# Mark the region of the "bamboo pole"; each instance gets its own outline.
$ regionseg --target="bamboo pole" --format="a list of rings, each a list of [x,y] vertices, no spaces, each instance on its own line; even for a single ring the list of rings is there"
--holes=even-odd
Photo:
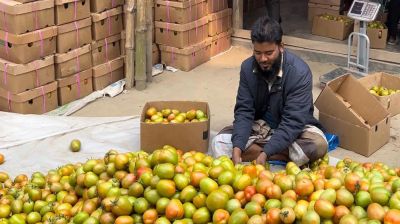
[[[135,63],[136,61],[135,70],[135,85],[137,90],[144,90],[146,87],[146,59],[147,61],[146,52],[146,33],[147,29],[146,24],[146,0],[137,0],[137,7],[136,18],[137,25],[135,31]]]
[[[135,68],[135,61],[134,44],[135,46],[134,29],[135,24],[134,22],[135,18],[134,14],[135,0],[127,0],[126,5],[126,15],[125,13],[126,26],[125,30],[126,34],[126,40],[125,44],[126,54],[125,62],[126,84],[126,88],[129,89],[133,87],[134,85],[134,80],[135,74],[134,76]]]
[[[147,30],[146,37],[147,35],[146,48],[146,57],[147,55],[146,62],[147,60],[146,67],[146,72],[147,80],[148,82],[152,82],[152,75],[153,59],[153,55],[152,51],[153,43],[154,22],[154,14],[153,16],[154,5],[153,0],[147,0],[146,3],[147,3],[146,8],[146,16]]]
[[[233,15],[232,13],[233,19],[233,27],[236,29],[242,29],[243,27],[243,1],[241,0],[233,0]]]

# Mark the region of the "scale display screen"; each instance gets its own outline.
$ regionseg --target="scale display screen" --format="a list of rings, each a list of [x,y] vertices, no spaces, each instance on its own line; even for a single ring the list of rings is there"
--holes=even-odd
[[[374,21],[379,11],[379,9],[381,5],[379,3],[363,1],[359,0],[355,0],[352,5],[347,16],[356,20],[357,20],[369,22]]]

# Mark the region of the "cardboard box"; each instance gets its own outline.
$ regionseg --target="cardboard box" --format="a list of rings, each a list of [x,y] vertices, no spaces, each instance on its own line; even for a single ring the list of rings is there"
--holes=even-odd
[[[104,89],[106,87],[111,84],[124,78],[124,57],[120,57],[118,58],[113,60],[97,66],[93,67],[93,88],[95,91]]]
[[[64,24],[90,17],[90,1],[88,0],[55,0],[55,4],[56,24],[59,25]]]
[[[84,97],[88,95],[93,92],[92,77],[92,69],[89,69],[68,77],[59,79],[58,80],[58,102],[60,106]]]
[[[0,88],[1,88],[14,94],[20,93],[25,91],[31,89],[47,84],[55,80],[54,61],[54,56],[52,55],[43,59],[34,61],[30,63],[26,64],[17,64],[1,59],[0,60],[0,74],[1,79],[0,84]]]
[[[389,141],[390,135],[390,120],[389,113],[367,89],[355,78],[351,75],[345,75],[337,78],[327,83],[327,84],[320,94],[315,103],[316,106],[319,110],[319,119],[322,125],[326,128],[327,132],[332,133],[339,136],[340,142],[340,147],[350,150],[365,156],[369,156]]]
[[[87,44],[89,44],[92,42],[91,29],[91,18],[89,18],[58,26],[57,47],[57,53],[65,53],[74,49],[82,47]]]
[[[0,88],[0,111],[12,112],[26,114],[42,114],[56,109],[58,105],[57,100],[57,83],[56,81],[49,84],[42,86],[20,93],[16,94],[12,94],[4,89]]]
[[[184,48],[203,41],[208,37],[208,17],[203,17],[203,18],[190,23],[184,24],[174,24],[162,22],[155,22],[156,32],[156,43],[168,46],[179,48]]]
[[[226,0],[207,0],[208,9],[208,13],[214,13],[225,9],[228,8],[228,1]]]
[[[29,32],[51,26],[54,26],[55,22],[54,19],[54,0],[44,0],[33,2],[23,4],[19,2],[11,0],[5,1],[0,1],[0,9],[2,9],[2,12],[0,25],[0,29],[14,34],[20,34]]]
[[[198,44],[193,45],[193,46],[182,49],[161,45],[160,44],[161,58],[162,63],[179,69],[183,71],[189,71],[201,64],[202,64],[210,59],[211,51],[211,38],[206,38],[208,39]]]
[[[61,78],[69,76],[88,69],[92,67],[91,54],[91,48],[90,44],[88,44],[81,48],[76,49],[66,53],[58,54],[55,55],[55,68],[56,78]]]
[[[121,41],[120,43],[121,55],[125,55],[125,49],[126,51],[125,46],[126,34],[124,29],[121,33]]]
[[[91,0],[90,3],[91,12],[93,13],[97,13],[101,12],[124,5],[124,0]]]
[[[219,12],[211,14],[208,15],[209,21],[208,28],[209,26],[209,36],[214,36],[226,31],[228,31],[232,26],[232,9],[228,8]]]
[[[161,63],[160,62],[160,52],[158,47],[157,44],[153,43],[152,50],[152,63],[153,65]]]
[[[333,38],[334,39],[343,40],[347,39],[350,34],[353,30],[354,22],[348,23],[347,24],[343,22],[332,20],[327,20],[318,16],[315,16],[313,22],[312,30],[312,34],[315,35]],[[345,16],[341,16],[339,17],[348,18]]]
[[[369,91],[373,86],[382,86],[388,89],[399,90],[400,88],[400,77],[396,75],[392,75],[382,72],[378,72],[380,73],[371,74],[360,79],[359,78],[359,82]],[[400,113],[400,92],[392,95],[386,96],[379,96],[373,95],[383,106],[390,114],[392,117]]]
[[[333,5],[318,4],[312,3],[308,3],[308,21],[313,21],[313,20],[315,16],[323,14],[338,15],[340,14],[340,7]]]
[[[56,43],[57,27],[53,26],[47,28],[23,34],[18,35],[5,32],[0,29],[0,57],[11,62],[21,64],[25,64],[39,59],[55,53],[56,49]]]
[[[165,22],[177,24],[183,24],[191,22],[200,19],[208,14],[207,11],[207,4],[206,0],[192,0],[180,2],[157,0],[155,6],[155,21]]]
[[[335,6],[339,6],[339,8],[342,4],[343,0],[309,0],[309,3],[320,4],[330,5]]]
[[[385,49],[386,47],[388,34],[388,30],[387,28],[383,29],[367,28],[367,36],[369,37],[370,41],[370,48],[381,49]]]
[[[141,149],[145,151],[150,152],[160,148],[165,145],[171,145],[183,151],[189,151],[194,150],[206,153],[208,151],[210,131],[210,110],[207,102],[184,101],[156,101],[154,102],[148,102],[144,105],[141,116],[140,133],[140,141]],[[164,108],[178,109],[180,111],[187,111],[193,109],[199,109],[205,112],[209,118],[207,121],[202,122],[175,124],[150,124],[144,122],[147,109],[151,107],[155,107],[160,110]]]
[[[122,30],[122,7],[118,7],[101,13],[93,13],[92,16],[92,22],[93,20],[92,29],[93,39],[96,40],[105,39],[103,38],[108,37],[116,34],[120,34]]]
[[[114,59],[121,56],[120,44],[121,38],[121,36],[122,35],[118,34],[113,36],[105,38],[105,39],[97,41],[92,42],[92,62],[93,66],[94,66],[105,63],[106,62]]]
[[[226,51],[230,49],[231,45],[231,39],[232,31],[230,30],[225,32],[224,32],[216,36],[212,37],[211,50],[211,57],[212,57]]]

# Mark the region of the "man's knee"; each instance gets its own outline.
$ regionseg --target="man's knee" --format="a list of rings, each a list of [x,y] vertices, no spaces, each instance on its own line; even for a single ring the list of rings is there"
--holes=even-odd
[[[304,132],[301,137],[301,138],[296,141],[300,146],[310,161],[311,162],[315,161],[323,157],[327,152],[328,146],[327,142],[325,138],[319,134],[310,132]]]

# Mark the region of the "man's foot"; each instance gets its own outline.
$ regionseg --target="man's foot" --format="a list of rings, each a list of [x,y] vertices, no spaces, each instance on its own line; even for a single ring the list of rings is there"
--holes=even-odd
[[[392,37],[390,37],[388,41],[388,44],[391,45],[396,45],[397,43],[397,42],[396,38]]]

